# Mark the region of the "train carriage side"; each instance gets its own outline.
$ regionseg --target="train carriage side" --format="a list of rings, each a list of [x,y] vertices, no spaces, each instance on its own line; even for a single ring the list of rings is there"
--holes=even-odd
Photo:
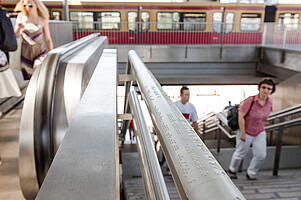
[[[299,4],[276,4],[275,7],[275,20],[276,24],[274,32],[275,32],[273,40],[274,44],[280,44],[284,43],[289,45],[292,44],[301,44],[301,5]]]
[[[70,4],[70,19],[77,22],[75,26],[74,38],[77,39],[93,32],[98,32],[109,37],[110,44],[219,44],[222,42],[226,44],[258,44],[261,40],[261,28],[260,23],[263,22],[264,10],[263,4],[224,4],[213,2],[205,2],[201,3],[189,2],[184,3],[139,3],[139,7],[134,3],[119,4],[115,3],[106,4],[102,3],[94,3],[93,6],[86,3],[79,5],[74,5]],[[222,25],[223,21],[227,24]],[[239,25],[240,21],[243,25]]]
[[[212,7],[210,3],[172,3],[168,4],[164,3],[166,4],[153,5],[151,13],[151,28],[147,34],[149,35],[150,41],[141,40],[145,43],[158,44],[202,44],[211,43],[209,35],[211,31],[212,33],[210,26],[208,26],[209,19],[208,15],[212,12]]]
[[[95,32],[99,32],[103,35],[107,35],[111,44],[221,44],[257,44],[261,42],[261,38],[262,28],[260,24],[264,19],[264,4],[254,4],[232,3],[226,4],[215,2],[196,2],[174,3],[140,3],[94,2],[76,2],[70,1],[69,3],[69,15],[71,21],[75,21],[74,26],[74,40]],[[63,9],[62,2],[45,1],[45,4],[49,10],[51,19],[60,20],[65,20]],[[3,5],[12,11],[16,2],[3,0]],[[284,5],[278,5],[279,11],[284,9]],[[298,12],[300,23],[300,9]],[[289,9],[291,10],[297,6],[293,6]],[[279,18],[276,13],[276,20]],[[285,13],[289,13],[288,9]]]
[[[104,3],[99,5],[96,3],[85,3],[78,4],[74,3],[70,3],[69,8],[69,16],[71,21],[73,21],[73,31],[74,29],[73,35],[75,40],[88,35],[92,33],[98,32],[102,35],[106,35],[111,43],[116,43],[120,42],[123,37],[123,33],[126,33],[123,30],[125,25],[123,21],[121,20],[124,12],[124,6],[117,4],[112,3],[108,4]]]
[[[236,6],[225,7],[225,17],[224,21],[225,23],[223,39],[223,44],[250,44],[248,45],[260,44],[262,39],[263,24],[264,20],[265,8],[263,4],[236,4]],[[232,20],[234,23],[232,24]]]

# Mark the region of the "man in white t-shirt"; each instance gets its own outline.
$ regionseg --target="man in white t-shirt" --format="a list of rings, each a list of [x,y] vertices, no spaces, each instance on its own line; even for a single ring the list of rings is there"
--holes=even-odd
[[[200,135],[197,120],[198,118],[196,110],[194,106],[194,105],[189,102],[190,94],[189,88],[185,86],[183,86],[180,91],[180,95],[181,99],[178,101],[177,101],[174,103],[178,108],[189,123],[192,122],[192,125],[196,133],[197,133],[199,137]]]

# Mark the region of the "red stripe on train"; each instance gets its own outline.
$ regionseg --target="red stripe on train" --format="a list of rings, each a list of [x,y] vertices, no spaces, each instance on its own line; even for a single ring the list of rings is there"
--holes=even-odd
[[[155,32],[141,33],[139,39],[137,33],[127,32],[103,32],[99,31],[102,36],[107,36],[110,44],[161,44],[165,45],[174,44],[221,44],[221,34],[213,32],[198,32],[192,33],[194,32],[189,33],[173,32]],[[228,33],[224,35],[223,40],[223,44],[261,44],[262,38],[262,33]],[[74,40],[76,40],[92,33],[81,32],[77,32],[79,33],[73,32]]]

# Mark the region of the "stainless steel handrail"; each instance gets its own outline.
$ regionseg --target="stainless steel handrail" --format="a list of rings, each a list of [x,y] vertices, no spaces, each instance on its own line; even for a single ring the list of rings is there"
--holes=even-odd
[[[301,112],[301,104],[298,105],[294,106],[293,106],[279,111],[271,114],[267,121],[273,121],[274,124],[270,125],[269,125],[265,127],[266,131],[271,131],[277,129],[281,129],[286,128],[291,126],[295,126],[301,124],[301,119],[299,118],[283,121],[284,117],[299,113]],[[234,135],[229,133],[220,123],[221,121],[225,126],[227,126],[227,122],[226,115],[223,111],[219,113],[210,113],[200,120],[199,119],[200,123],[199,126],[202,126],[201,132],[204,134],[204,133],[212,131],[217,129],[219,131],[218,134],[220,134],[220,131],[225,134],[229,139],[234,138],[236,137],[235,133]],[[219,147],[220,141],[220,135],[218,135],[218,141],[217,152],[221,151],[220,150],[220,145]],[[215,122],[214,126],[217,128],[213,128],[211,123],[210,128],[207,124],[212,122],[213,121]],[[278,118],[280,122],[275,123],[275,122]],[[219,122],[213,118],[216,117],[220,122]],[[277,144],[277,148],[281,148],[278,146]],[[203,139],[205,138],[203,135]],[[281,137],[283,136],[279,136],[277,137]],[[281,140],[283,139],[279,139],[277,140]],[[205,130],[203,129],[206,128]],[[282,134],[277,134],[280,135]]]
[[[297,104],[299,105],[294,106],[281,110],[277,112],[272,113],[269,117],[267,121],[278,119],[301,112],[301,104]],[[282,126],[288,126],[292,124],[294,124],[300,120],[296,119],[292,119],[294,120],[290,120],[283,122],[271,125],[266,126],[265,129],[268,130],[269,130],[281,127]],[[201,123],[206,120],[214,116],[215,116],[220,120],[226,125],[227,125],[227,120],[224,112],[219,112],[221,113],[210,113],[210,115],[206,115],[204,119],[198,121]],[[224,133],[228,136],[232,136],[228,138],[233,138],[236,136],[234,135],[229,134],[229,132]],[[216,121],[212,119],[210,121],[214,121],[215,121],[215,125],[217,125]],[[204,123],[209,122],[209,121],[209,120]]]
[[[197,120],[198,123],[211,117],[215,115],[215,113],[213,112],[211,112],[202,117]]]
[[[297,104],[299,105],[292,106],[281,110],[276,112],[271,113],[268,120],[271,120],[269,119],[274,117],[274,116],[282,114],[287,112],[290,111],[300,108],[301,108],[301,104]]]
[[[85,46],[95,39],[99,38],[100,34],[94,34],[72,43],[59,48],[57,48],[48,53],[47,57],[43,63],[40,70],[39,77],[37,84],[36,98],[34,114],[35,121],[34,126],[34,137],[36,142],[35,149],[36,153],[35,155],[36,165],[38,165],[37,172],[38,181],[39,185],[41,185],[52,161],[54,157],[54,153],[53,144],[51,144],[53,133],[53,125],[55,117],[53,114],[54,110],[54,103],[57,80],[57,76],[60,64],[60,62],[76,52],[81,50]]]
[[[282,143],[282,137],[284,132],[284,128],[288,128],[294,126],[300,125],[301,123],[301,117],[295,118],[296,119],[285,120],[284,118],[288,116],[296,114],[301,112],[301,104],[294,106],[279,111],[271,114],[269,118],[268,117],[268,121],[272,121],[274,124],[266,126],[265,127],[265,131],[270,131],[279,130],[277,133],[277,140],[275,154],[273,171],[273,175],[277,175],[279,167],[281,151]],[[218,139],[217,152],[220,152],[220,132],[222,132],[229,138],[235,138],[236,136],[237,135],[232,135],[220,124],[221,123],[222,123],[227,126],[227,121],[226,116],[224,112],[219,112],[221,113],[215,113],[215,115],[219,120],[221,122],[219,123],[219,122],[214,119],[209,119],[213,117],[209,114],[208,118],[203,120],[204,121],[208,120],[207,122],[209,121],[208,119],[215,121],[216,128],[217,126],[218,128]],[[206,127],[205,123],[202,127]],[[206,132],[206,129],[201,131]]]
[[[82,98],[61,145],[53,161],[36,199],[49,200],[57,199],[58,200],[103,199],[120,199],[119,162],[119,156],[117,128],[117,81],[116,77],[117,71],[117,51],[113,49],[105,49],[102,54],[95,70]]]
[[[62,123],[61,116],[66,115],[64,113],[54,116],[55,106],[53,103],[55,99],[55,93],[58,92],[57,88],[62,87],[63,79],[58,79],[60,67],[59,68],[61,61],[65,60],[68,56],[73,55],[91,42],[100,39],[99,34],[95,34],[86,38],[64,45],[49,52],[41,65],[37,67],[29,84],[26,95],[21,120],[20,135],[19,142],[20,146],[19,153],[19,171],[21,188],[24,196],[28,199],[34,199],[53,159],[55,150],[54,149],[53,139],[55,136],[53,133],[54,120],[58,120],[59,123]],[[64,127],[61,127],[60,131],[64,131]],[[60,103],[63,103],[63,98]]]
[[[147,199],[155,199],[166,200],[170,199],[168,193],[164,180],[161,169],[159,165],[155,150],[153,147],[151,138],[145,121],[143,115],[137,95],[136,91],[132,91],[129,95],[130,108],[133,116],[133,120],[135,129],[135,133],[137,137],[137,147],[139,155],[140,162],[140,166],[142,174],[145,191]]]
[[[299,118],[297,118],[282,122],[276,123],[278,124],[273,124],[265,127],[266,131],[268,131],[279,128],[280,127],[288,127],[297,125],[301,124],[301,117]]]
[[[160,85],[138,56],[135,51],[129,51],[128,56],[129,59],[128,66],[136,77],[136,81],[148,108],[157,133],[170,169],[181,199],[245,199],[221,167],[184,117],[162,89]]]
[[[274,120],[278,118],[281,118],[286,116],[291,115],[298,113],[300,113],[301,111],[301,107],[299,108],[296,107],[295,109],[291,110],[287,110],[286,112],[282,112],[278,114],[273,114],[273,116],[270,116],[267,121]]]

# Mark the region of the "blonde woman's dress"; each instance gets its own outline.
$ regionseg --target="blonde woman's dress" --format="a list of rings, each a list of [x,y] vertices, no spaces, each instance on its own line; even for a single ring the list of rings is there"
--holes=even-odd
[[[24,79],[25,80],[29,80],[31,77],[35,68],[35,65],[40,64],[44,58],[47,53],[44,40],[43,33],[43,27],[39,25],[36,25],[32,23],[25,23],[24,25],[25,27],[23,33],[21,34],[23,41],[22,39],[21,60],[21,68]]]

